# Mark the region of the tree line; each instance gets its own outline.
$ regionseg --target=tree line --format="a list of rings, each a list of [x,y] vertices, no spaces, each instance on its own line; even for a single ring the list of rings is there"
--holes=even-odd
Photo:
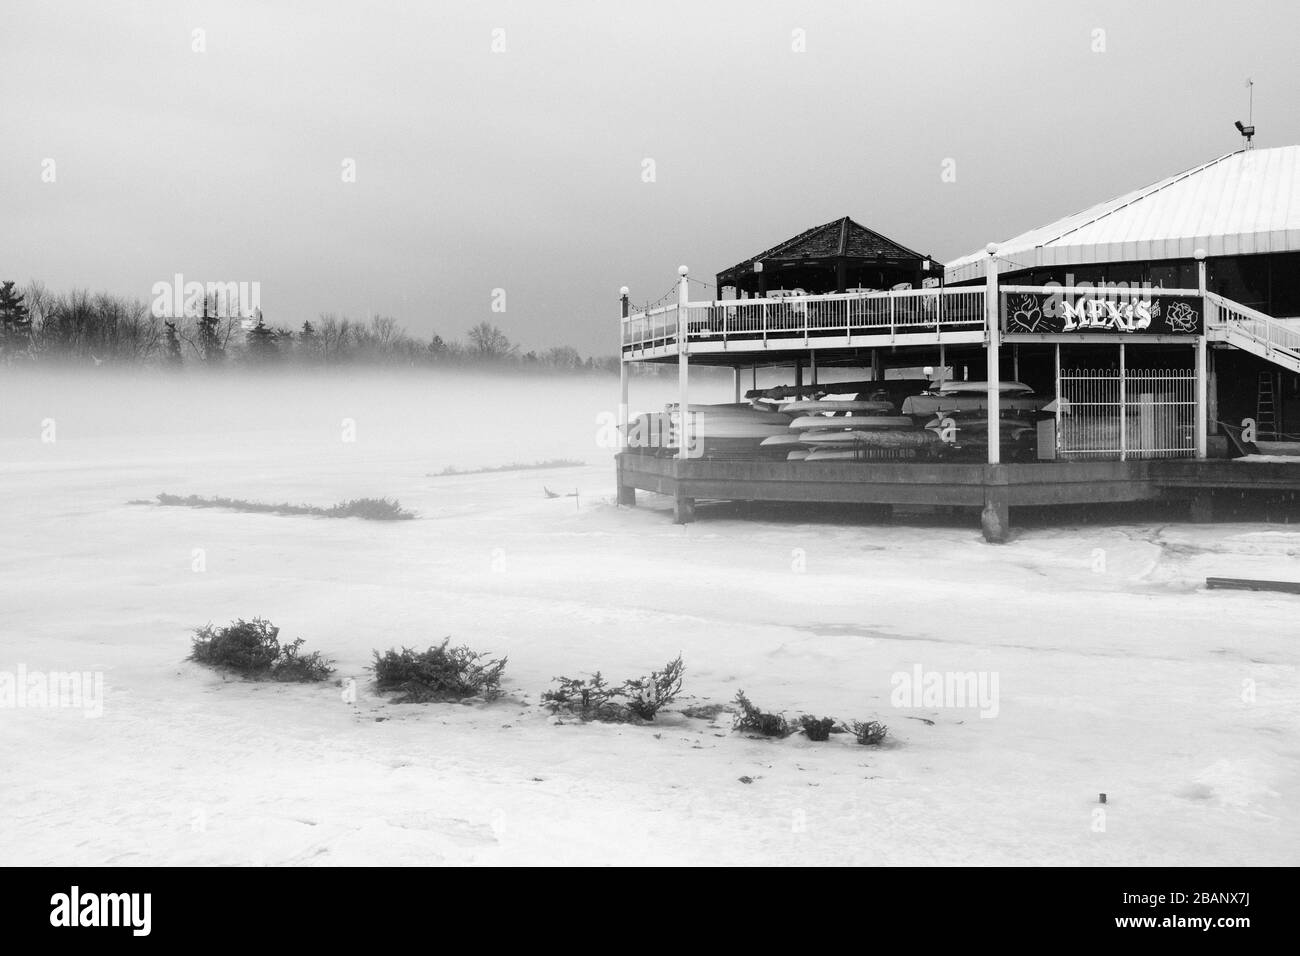
[[[252,319],[219,315],[216,302],[204,301],[201,313],[173,318],[156,316],[143,301],[81,290],[54,293],[37,281],[20,290],[11,280],[0,283],[0,364],[49,363],[170,367],[383,365],[390,366],[455,366],[545,370],[569,373],[618,371],[618,356],[583,356],[571,345],[524,351],[495,326],[483,321],[468,329],[463,340],[435,334],[425,341],[409,333],[392,317],[380,315],[363,322],[328,312],[295,328],[270,323],[258,309]]]

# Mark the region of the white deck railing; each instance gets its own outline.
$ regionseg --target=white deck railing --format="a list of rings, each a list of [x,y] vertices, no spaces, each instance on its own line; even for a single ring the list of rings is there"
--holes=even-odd
[[[622,346],[631,352],[669,348],[685,341],[726,348],[728,341],[784,341],[882,335],[888,342],[897,336],[950,331],[982,332],[985,327],[985,290],[981,285],[952,288],[849,293],[771,298],[676,303],[631,313],[622,320]],[[1238,343],[1289,367],[1300,367],[1300,325],[1284,322],[1217,294],[1204,293],[1206,330],[1239,337]],[[1077,290],[1056,287],[1002,286],[999,292],[1069,293]],[[1145,294],[1151,290],[1104,289],[1104,294],[1128,295]],[[1167,295],[1201,295],[1195,290],[1158,290]]]
[[[828,335],[905,334],[954,330],[978,331],[984,329],[984,287],[835,294],[776,298],[688,302],[683,320],[679,304],[631,314],[623,320],[622,346],[629,349],[650,348],[668,344],[678,337],[679,321],[689,341],[726,342],[729,338],[754,339],[783,339],[821,337]]]
[[[675,304],[641,312],[633,313],[623,319],[622,332],[622,342],[624,347],[644,348],[654,348],[676,341],[678,329],[678,320],[679,306]]]
[[[1267,315],[1214,293],[1207,292],[1205,296],[1207,307],[1206,323],[1208,328],[1225,327],[1252,340],[1268,351],[1276,349],[1291,353],[1290,358],[1300,359],[1300,328]]]

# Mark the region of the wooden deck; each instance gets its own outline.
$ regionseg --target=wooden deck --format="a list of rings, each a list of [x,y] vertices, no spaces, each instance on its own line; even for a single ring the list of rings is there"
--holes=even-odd
[[[994,543],[1007,539],[1011,507],[1130,502],[1175,498],[1189,501],[1193,520],[1210,520],[1214,491],[1241,490],[1300,493],[1300,463],[1244,463],[1226,460],[1064,461],[992,465],[921,462],[813,462],[686,460],[629,452],[615,456],[620,504],[634,504],[636,489],[672,496],[677,523],[694,521],[696,500],[785,501],[892,505],[930,505],[979,508],[985,537]]]

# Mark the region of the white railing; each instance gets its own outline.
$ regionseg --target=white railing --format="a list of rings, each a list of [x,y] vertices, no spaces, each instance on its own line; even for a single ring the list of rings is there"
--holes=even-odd
[[[1300,329],[1214,293],[1207,292],[1205,296],[1207,307],[1207,326],[1223,328],[1243,335],[1269,351],[1276,349],[1291,353],[1290,358],[1300,360]]]
[[[678,329],[678,320],[679,306],[675,304],[642,312],[632,313],[623,320],[622,341],[623,346],[639,349],[650,348],[666,345],[676,340]]]
[[[896,335],[959,330],[979,331],[985,328],[983,287],[835,294],[776,298],[688,302],[682,327],[690,341],[726,342],[730,339],[781,339],[880,334]],[[623,320],[623,346],[632,349],[656,347],[677,335],[680,308],[676,305],[633,314]]]
[[[691,341],[725,342],[729,339],[781,339],[880,334],[893,335],[960,330],[977,331],[985,329],[983,286],[968,287],[694,302],[687,302],[684,321],[678,303],[632,313],[622,320],[622,343],[625,349],[648,349],[676,344],[682,328]],[[1300,363],[1300,326],[1286,323],[1209,291],[1205,295],[1205,326],[1244,336],[1266,351],[1279,350]],[[1054,287],[1002,286],[999,292],[1072,292],[1077,290]],[[1105,289],[1103,294],[1137,294],[1143,290]],[[1162,294],[1197,295],[1197,290],[1161,290]]]

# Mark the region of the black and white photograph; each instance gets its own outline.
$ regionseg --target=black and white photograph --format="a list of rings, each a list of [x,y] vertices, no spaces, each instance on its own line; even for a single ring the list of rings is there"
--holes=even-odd
[[[1300,11],[1286,0],[989,0],[916,4],[815,0],[422,2],[321,0],[6,0],[0,18],[0,704],[0,866],[64,873],[26,919],[52,929],[150,935],[146,871],[365,868],[1064,868],[1108,872],[1116,888],[1085,908],[1114,937],[1171,928],[1240,945],[1255,924],[1240,869],[1300,864]]]

